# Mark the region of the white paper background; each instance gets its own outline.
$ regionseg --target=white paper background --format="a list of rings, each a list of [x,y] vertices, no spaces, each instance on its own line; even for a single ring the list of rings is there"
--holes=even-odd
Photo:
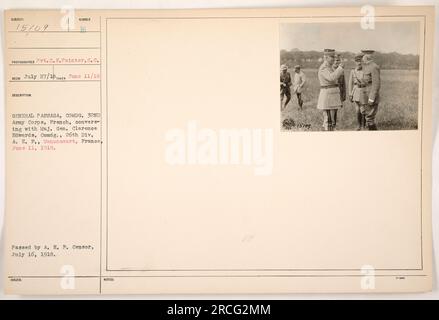
[[[436,40],[439,33],[439,0],[421,1],[373,1],[343,0],[335,1],[295,0],[211,0],[207,1],[195,0],[174,0],[169,1],[147,0],[114,0],[110,2],[103,0],[77,0],[73,1],[39,0],[37,5],[33,0],[1,0],[0,9],[37,8],[53,9],[68,6],[75,8],[98,9],[166,9],[193,8],[225,8],[276,7],[325,7],[375,5],[436,5],[436,23],[435,30]],[[106,296],[38,297],[45,299],[76,299],[80,298],[101,299],[196,299],[204,298],[229,299],[439,299],[439,282],[437,277],[439,272],[439,266],[435,258],[439,256],[439,178],[437,168],[439,168],[439,136],[438,132],[439,108],[439,86],[438,57],[439,41],[435,41],[435,58],[433,74],[434,83],[433,100],[433,191],[433,217],[434,283],[433,292],[420,294],[300,294],[278,295],[223,295],[219,296],[209,295],[192,295],[188,296],[176,295],[114,296]],[[0,24],[2,49],[0,53],[0,104],[1,108],[0,113],[0,198],[1,207],[0,212],[0,274],[3,274],[4,235],[3,228],[4,206],[4,103],[4,69],[3,65],[4,47],[3,31],[4,22],[2,13]],[[3,277],[0,277],[0,299],[31,299],[31,297],[5,296],[3,292]]]

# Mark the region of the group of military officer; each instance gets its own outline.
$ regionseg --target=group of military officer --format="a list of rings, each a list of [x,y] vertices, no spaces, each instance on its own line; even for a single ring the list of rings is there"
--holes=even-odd
[[[357,130],[367,129],[370,130],[377,130],[376,119],[376,115],[378,110],[380,83],[380,70],[377,64],[373,60],[372,56],[374,52],[373,50],[362,50],[361,54],[357,54],[354,59],[357,66],[351,71],[347,88],[350,102],[355,104],[358,125]],[[336,54],[335,49],[325,49],[323,53],[323,62],[318,71],[318,78],[320,85],[320,91],[317,104],[317,109],[322,110],[323,116],[323,128],[327,131],[331,131],[336,130],[337,122],[337,112],[342,106],[347,97],[346,90],[346,84],[344,76],[344,65],[339,54]],[[291,85],[291,77],[287,71],[286,65],[281,67],[281,103],[282,105],[284,94],[288,99],[282,109],[286,106],[291,97],[289,89]],[[301,97],[298,96],[300,109],[303,103]]]

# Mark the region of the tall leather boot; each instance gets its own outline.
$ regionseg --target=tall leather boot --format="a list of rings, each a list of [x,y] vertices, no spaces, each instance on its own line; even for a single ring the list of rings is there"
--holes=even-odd
[[[333,130],[332,123],[331,111],[330,110],[326,110],[327,118],[327,126],[326,130],[328,131],[332,131]]]
[[[359,131],[364,127],[363,116],[361,113],[357,113],[357,120],[358,126],[356,130]]]

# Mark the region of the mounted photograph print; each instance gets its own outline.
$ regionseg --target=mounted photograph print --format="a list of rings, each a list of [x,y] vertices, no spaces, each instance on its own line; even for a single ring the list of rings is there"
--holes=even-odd
[[[372,26],[354,22],[292,23],[280,24],[280,93],[282,129],[297,131],[416,130],[418,126],[419,93],[422,74],[420,67],[421,24],[417,21],[377,21]]]

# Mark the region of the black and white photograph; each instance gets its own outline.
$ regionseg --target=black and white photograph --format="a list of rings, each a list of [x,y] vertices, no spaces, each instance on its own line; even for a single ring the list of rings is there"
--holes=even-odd
[[[420,22],[376,21],[372,28],[367,28],[359,22],[307,23],[281,23],[280,28],[280,96],[281,131],[365,131],[388,130],[416,130],[418,126],[418,113],[420,65]]]

